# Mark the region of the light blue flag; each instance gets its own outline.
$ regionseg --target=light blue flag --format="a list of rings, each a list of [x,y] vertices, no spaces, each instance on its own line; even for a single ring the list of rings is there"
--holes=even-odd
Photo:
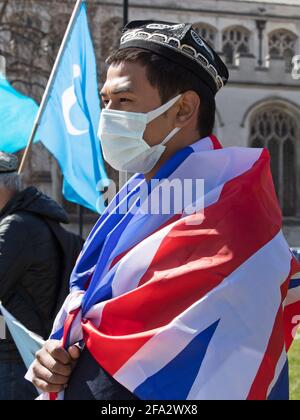
[[[0,313],[2,313],[4,322],[3,324],[1,317],[0,318],[1,332],[0,339],[5,339],[5,325],[6,324],[14,341],[23,360],[28,369],[35,359],[35,353],[43,347],[44,341],[41,337],[27,329],[25,326],[18,321],[2,306],[0,301]]]
[[[26,147],[29,138],[33,127],[35,118],[38,110],[38,106],[35,101],[21,94],[13,88],[3,75],[0,74],[0,151],[10,153],[14,153]]]
[[[61,168],[64,178],[63,193],[67,200],[80,204],[94,211],[102,212],[104,204],[99,191],[99,185],[108,186],[108,181],[102,157],[100,143],[97,134],[100,116],[100,104],[98,91],[96,61],[92,41],[89,30],[85,2],[81,7],[60,63],[49,98],[38,129],[37,137],[56,158]]]

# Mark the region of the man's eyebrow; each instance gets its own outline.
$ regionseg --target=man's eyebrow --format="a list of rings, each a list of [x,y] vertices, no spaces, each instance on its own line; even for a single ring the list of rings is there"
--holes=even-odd
[[[117,86],[114,88],[113,88],[111,93],[113,94],[126,93],[133,93],[133,89],[131,84],[127,84],[125,85]],[[107,97],[107,95],[105,91],[101,91],[100,94],[103,97]]]
[[[111,92],[114,94],[130,92],[132,93],[133,91],[132,86],[131,88],[131,84],[130,86],[123,86],[117,87]]]

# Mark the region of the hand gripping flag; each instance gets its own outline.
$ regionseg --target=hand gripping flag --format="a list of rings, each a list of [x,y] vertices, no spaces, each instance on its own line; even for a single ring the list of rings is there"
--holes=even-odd
[[[142,174],[134,175],[101,217],[89,237],[71,278],[71,293],[56,320],[51,338],[60,339],[65,347],[82,340],[96,361],[122,385],[142,400],[245,400],[288,399],[287,352],[295,332],[295,317],[300,311],[299,275],[300,266],[290,251],[281,231],[281,214],[271,176],[269,153],[261,149],[233,148],[222,149],[216,138],[212,136],[178,152],[158,172],[159,188],[167,181],[204,179],[204,214],[187,212],[188,202],[180,211],[173,214],[149,214],[136,205],[137,191],[147,184]],[[124,214],[118,211],[125,202],[130,204],[130,210]],[[158,191],[149,189],[150,198]]]
[[[63,192],[67,200],[77,203],[100,213],[104,210],[101,195],[102,187],[108,184],[97,133],[100,115],[100,102],[98,92],[96,61],[88,24],[85,3],[82,3],[62,57],[59,64],[55,78],[45,110],[43,114],[37,136],[58,161],[64,177]]]

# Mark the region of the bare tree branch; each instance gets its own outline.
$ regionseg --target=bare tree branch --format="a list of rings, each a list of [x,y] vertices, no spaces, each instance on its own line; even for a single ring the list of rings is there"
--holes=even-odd
[[[4,2],[1,8],[0,13],[0,23],[2,22],[8,5],[8,1],[10,0],[4,0]]]

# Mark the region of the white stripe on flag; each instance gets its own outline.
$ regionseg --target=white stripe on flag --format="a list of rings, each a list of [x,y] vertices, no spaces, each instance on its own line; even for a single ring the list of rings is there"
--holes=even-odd
[[[286,300],[285,301],[285,306],[287,306],[295,303],[300,301],[300,286],[289,290],[287,296]]]
[[[224,316],[221,320],[220,325],[212,339],[210,345],[213,350],[212,355],[204,359],[200,372],[189,395],[189,399],[215,399],[226,400],[235,399],[246,400],[265,354],[273,328],[277,313],[280,307],[282,298],[280,288],[290,273],[291,259],[291,254],[281,231],[276,237],[254,255],[228,278],[227,287],[224,283],[224,296],[216,303],[216,307],[223,307]],[[223,349],[215,355],[214,352],[219,349]]]
[[[126,386],[129,390],[133,391],[147,379],[159,371],[178,355],[199,333],[220,319],[220,323],[210,344],[207,355],[187,399],[246,399],[265,352],[281,300],[280,286],[285,280],[290,270],[291,256],[281,231],[277,236],[228,277],[222,284],[196,303],[150,340],[114,375],[115,379]]]
[[[117,265],[114,279],[112,285],[113,297],[121,295],[135,289],[138,285],[141,279],[147,270],[153,259],[162,242],[174,225],[174,222],[152,236],[146,239],[137,247],[126,255]],[[132,253],[134,254],[134,258],[132,257]]]
[[[190,146],[194,151],[198,153],[201,152],[210,150],[214,150],[214,146],[212,141],[210,137],[206,137],[206,138],[200,140]]]

